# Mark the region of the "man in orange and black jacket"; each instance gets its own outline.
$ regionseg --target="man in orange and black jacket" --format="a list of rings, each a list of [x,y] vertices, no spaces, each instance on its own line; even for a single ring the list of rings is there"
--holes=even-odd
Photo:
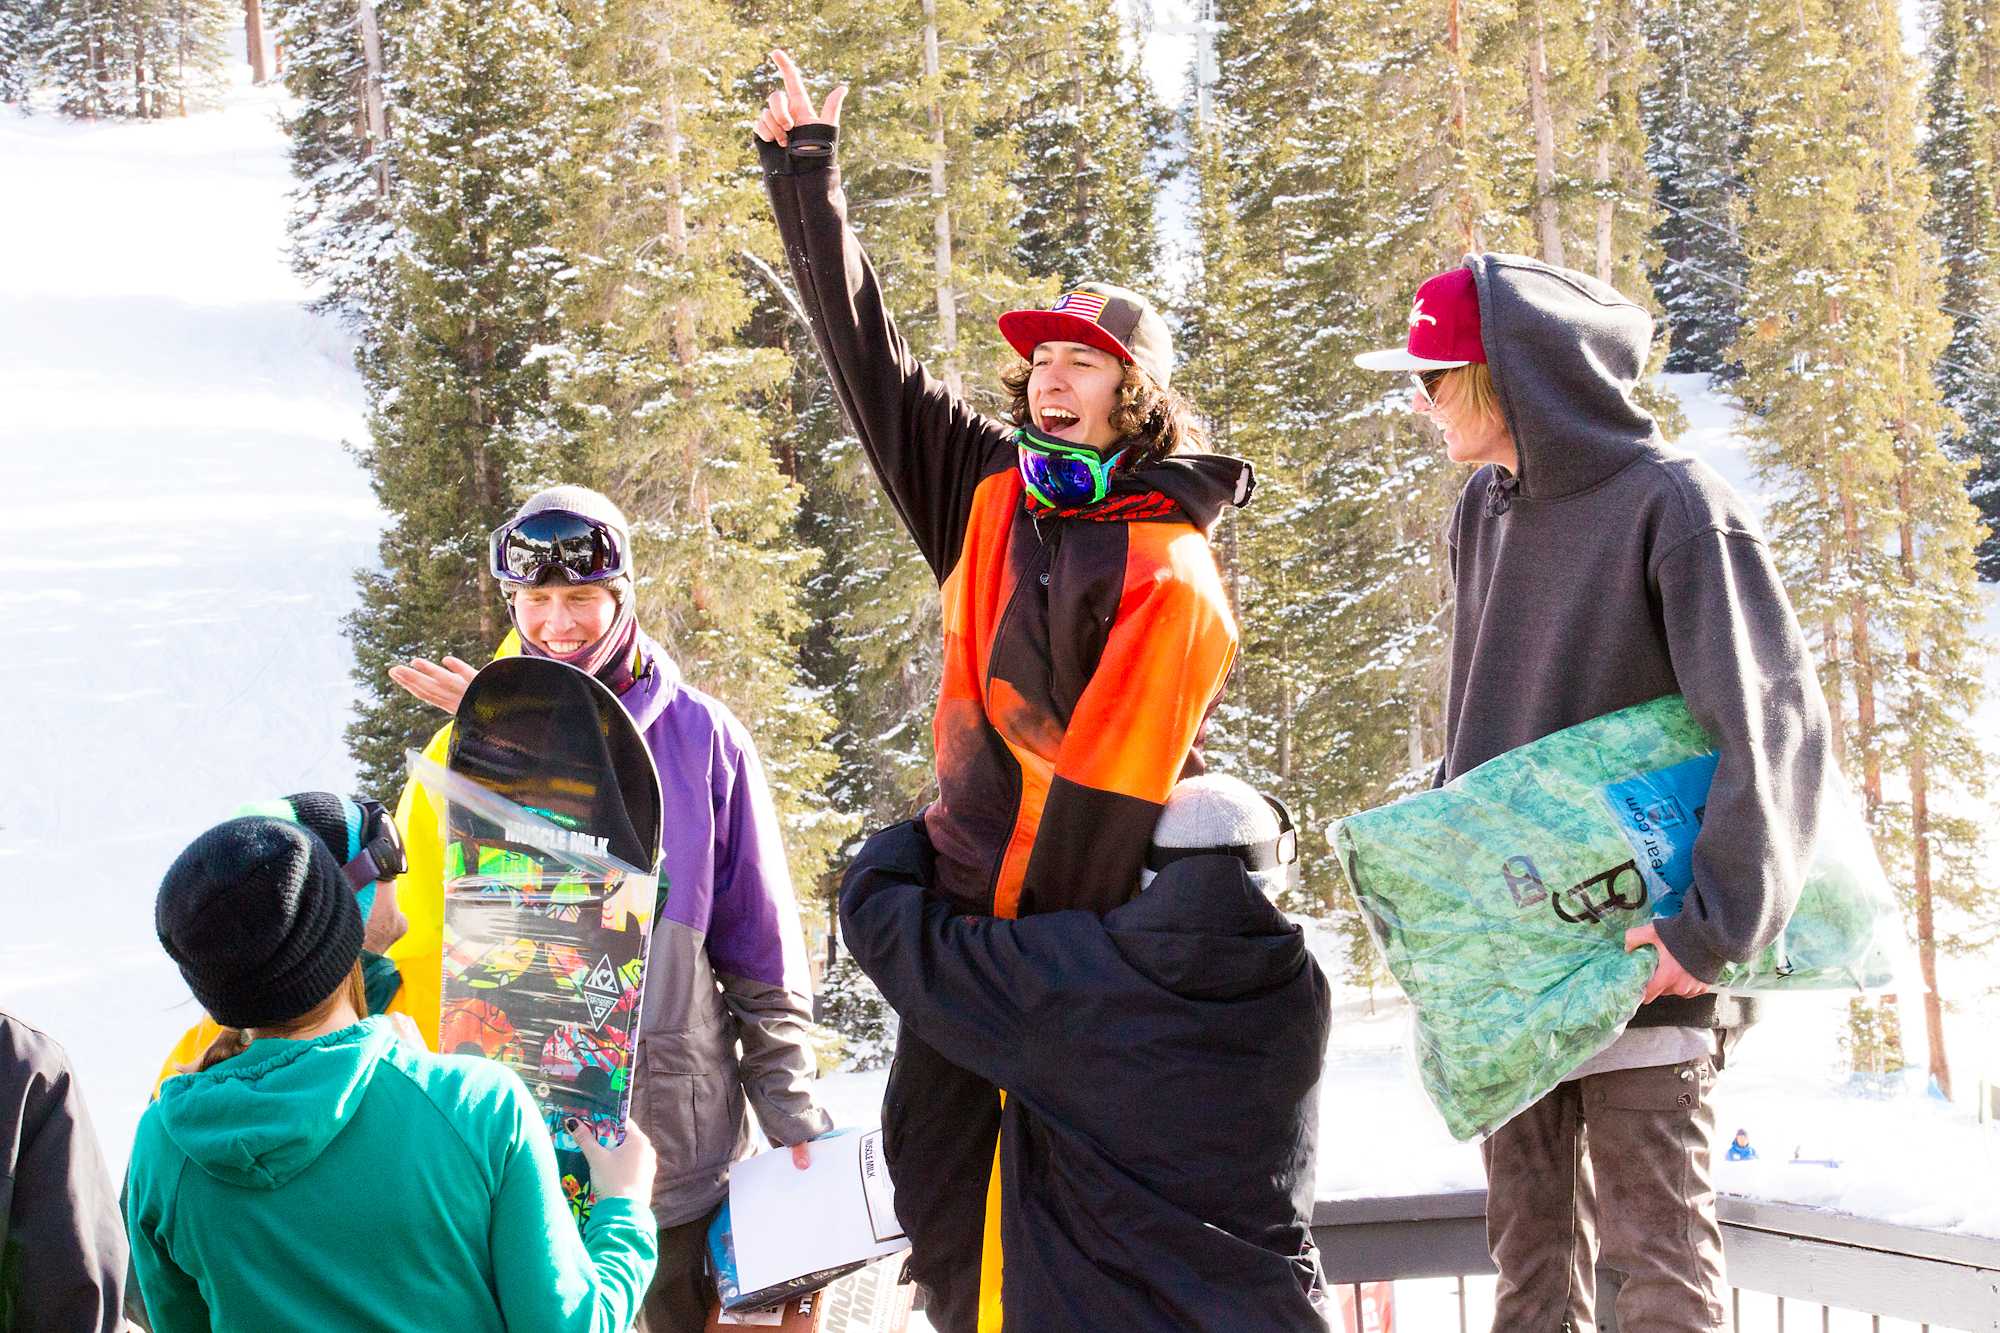
[[[1008,917],[1069,908],[1110,911],[1136,887],[1151,830],[1175,781],[1200,769],[1199,738],[1236,654],[1237,631],[1207,535],[1225,506],[1246,502],[1253,484],[1248,464],[1133,434],[1106,446],[1098,493],[1086,502],[1050,504],[1024,481],[1032,460],[1022,438],[1033,389],[1014,385],[1020,419],[1011,424],[981,414],[918,364],[887,312],[874,270],[850,227],[835,154],[839,92],[828,98],[824,119],[814,111],[795,66],[780,56],[787,83],[757,123],[763,173],[796,288],[840,403],[896,509],[941,585],[945,661],[934,728],[939,795],[923,820],[937,859],[934,888],[960,912]],[[994,1090],[905,1031],[900,1037],[882,1112],[899,1217],[913,1240],[911,1275],[926,1288],[928,1317],[944,1333],[998,1326],[986,1203],[1001,1109]],[[1106,284],[1085,284],[1045,311],[1015,311],[1001,320],[1009,341],[1041,370],[1046,346],[1113,356],[1152,425],[1193,415],[1167,388],[1172,353],[1165,323],[1141,296]]]

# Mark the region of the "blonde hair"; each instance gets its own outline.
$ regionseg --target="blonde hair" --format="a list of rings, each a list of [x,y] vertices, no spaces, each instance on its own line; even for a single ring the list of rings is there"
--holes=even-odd
[[[258,1027],[253,1031],[257,1037],[282,1037],[323,1024],[344,997],[359,1018],[368,1016],[365,982],[361,964],[358,959],[347,977],[327,996],[306,1013],[292,1020]],[[187,1072],[203,1071],[242,1052],[253,1038],[250,1032],[225,1026]]]
[[[1431,395],[1433,402],[1455,420],[1470,420],[1493,421],[1505,426],[1504,417],[1488,364],[1475,362],[1446,372],[1436,394]]]

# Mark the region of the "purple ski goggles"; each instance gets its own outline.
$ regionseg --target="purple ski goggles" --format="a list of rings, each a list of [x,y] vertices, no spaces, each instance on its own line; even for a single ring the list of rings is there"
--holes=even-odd
[[[496,580],[508,584],[535,586],[549,570],[559,570],[570,584],[591,584],[628,574],[629,561],[623,537],[613,528],[600,520],[562,510],[549,509],[509,521],[494,532],[490,540],[490,571]]]
[[[1046,508],[1059,508],[1100,503],[1109,492],[1113,473],[1125,454],[1122,450],[1107,458],[1092,448],[1051,437],[1026,424],[1018,426],[1015,437],[1019,470],[1027,491]]]
[[[358,855],[343,866],[343,874],[349,884],[357,893],[377,881],[396,878],[408,871],[407,855],[394,819],[383,805],[373,800],[361,799],[354,802],[362,812],[362,846]]]

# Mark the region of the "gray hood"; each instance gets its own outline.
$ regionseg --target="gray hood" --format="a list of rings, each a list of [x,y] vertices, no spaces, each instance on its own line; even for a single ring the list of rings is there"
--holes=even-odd
[[[1475,275],[1483,343],[1504,417],[1519,453],[1518,495],[1535,499],[1553,499],[1587,490],[1658,448],[1655,422],[1631,396],[1648,360],[1654,323],[1647,310],[1590,276],[1519,255],[1488,253],[1469,256],[1464,263]]]

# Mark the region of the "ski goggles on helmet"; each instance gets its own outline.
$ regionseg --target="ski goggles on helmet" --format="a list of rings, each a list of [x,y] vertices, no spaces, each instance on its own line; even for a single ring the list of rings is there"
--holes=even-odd
[[[381,803],[371,800],[358,799],[354,802],[362,812],[362,846],[358,855],[343,866],[343,874],[352,889],[358,893],[375,882],[400,876],[408,871],[407,854],[392,816]]]
[[[1048,508],[1063,508],[1100,503],[1108,493],[1113,472],[1124,455],[1123,449],[1107,458],[1094,449],[1048,436],[1028,425],[1019,426],[1015,435],[1019,470],[1027,490],[1039,502]]]
[[[505,584],[534,585],[550,570],[559,570],[570,584],[591,584],[628,574],[629,560],[625,540],[613,527],[599,520],[567,511],[550,509],[513,519],[495,531],[490,540],[490,571],[495,579]]]

